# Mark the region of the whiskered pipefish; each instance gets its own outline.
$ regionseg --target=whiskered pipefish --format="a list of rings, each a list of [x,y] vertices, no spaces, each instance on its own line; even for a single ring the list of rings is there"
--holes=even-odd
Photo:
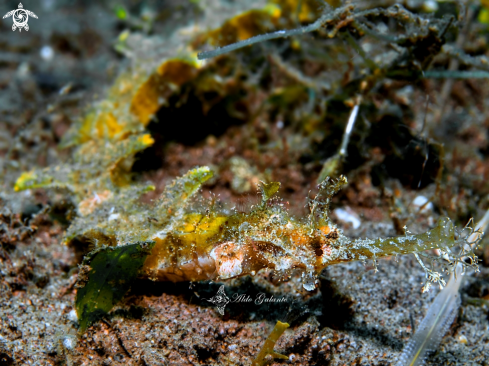
[[[260,185],[261,201],[247,213],[214,209],[214,203],[201,204],[199,209],[192,198],[204,182],[213,175],[208,167],[200,167],[192,170],[166,188],[160,200],[152,208],[141,208],[136,215],[128,214],[122,205],[117,205],[111,200],[101,203],[96,212],[97,221],[90,228],[84,227],[82,235],[98,245],[118,246],[138,242],[154,242],[153,249],[146,259],[139,275],[161,281],[183,281],[224,280],[246,275],[253,275],[265,267],[276,272],[278,278],[287,278],[295,270],[302,271],[303,287],[310,291],[314,289],[320,272],[327,266],[341,262],[375,260],[381,257],[423,252],[430,249],[439,249],[444,255],[443,263],[449,272],[461,257],[469,256],[473,258],[472,265],[477,262],[473,252],[462,251],[456,255],[448,248],[461,244],[450,218],[441,218],[435,228],[425,233],[389,238],[350,240],[329,218],[330,198],[348,182],[345,177],[324,180],[318,187],[320,191],[315,198],[309,201],[310,214],[300,219],[291,216],[282,202],[275,196],[281,184],[274,182]],[[424,265],[418,255],[418,258],[427,274],[426,289],[433,283],[444,284],[441,274]],[[75,236],[80,226],[75,224],[67,236]]]

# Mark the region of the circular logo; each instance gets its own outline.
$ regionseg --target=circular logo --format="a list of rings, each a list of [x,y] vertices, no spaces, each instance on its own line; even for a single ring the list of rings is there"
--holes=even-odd
[[[23,9],[16,9],[13,15],[13,21],[16,26],[20,28],[26,26],[28,21],[28,13]]]

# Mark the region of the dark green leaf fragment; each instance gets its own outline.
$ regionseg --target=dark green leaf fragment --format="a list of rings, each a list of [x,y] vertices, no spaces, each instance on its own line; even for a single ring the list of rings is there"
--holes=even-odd
[[[79,321],[81,332],[85,331],[88,326],[108,313],[117,302],[121,300],[128,290],[135,279],[147,256],[151,251],[155,243],[153,242],[138,242],[138,243],[115,247],[104,247],[94,250],[85,257],[82,268],[90,267],[86,278],[79,278],[79,283],[87,283],[78,288],[75,305]]]

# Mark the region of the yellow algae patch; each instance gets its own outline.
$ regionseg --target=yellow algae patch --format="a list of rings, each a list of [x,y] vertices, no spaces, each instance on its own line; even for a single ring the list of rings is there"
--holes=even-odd
[[[37,175],[33,172],[25,172],[21,174],[21,175],[17,180],[15,184],[14,189],[16,191],[20,191],[26,189],[31,186],[33,181],[37,180]]]
[[[159,98],[159,90],[161,83],[161,78],[156,74],[152,74],[149,78],[144,84],[139,87],[137,92],[132,101],[130,109],[131,113],[137,116],[141,123],[146,126],[154,114],[158,109],[160,105]]]
[[[83,143],[87,142],[95,138],[99,140],[108,139],[120,139],[125,131],[125,127],[124,124],[119,123],[113,113],[109,112],[102,112],[98,113],[92,112],[86,115],[79,130],[78,142]]]
[[[192,213],[185,216],[183,222],[178,226],[174,229],[178,232],[185,233],[190,233],[194,231],[199,223],[202,219],[203,215],[198,213]]]
[[[116,135],[120,134],[123,130],[123,125],[119,124],[117,120],[113,114],[109,112],[110,113],[102,113],[97,120],[95,127],[97,134],[100,139],[104,137],[114,138]]]
[[[189,263],[195,260],[195,256],[202,256],[206,258],[208,253],[218,241],[219,242],[223,233],[223,226],[228,218],[223,216],[211,217],[196,213],[192,213],[184,216],[180,224],[173,230],[171,234],[161,238],[157,236],[152,238],[156,243],[151,253],[147,258],[144,265],[144,269],[148,272],[154,271],[158,268],[166,268],[169,266],[178,266],[184,263]]]
[[[65,147],[73,144],[78,145],[95,140],[98,141],[119,141],[124,139],[135,130],[130,128],[127,120],[120,117],[114,104],[107,100],[102,102],[97,106],[91,108],[78,125],[67,134],[62,143]]]
[[[143,266],[143,270],[149,271],[153,270],[157,268],[160,261],[164,261],[168,256],[168,245],[166,245],[166,241],[157,237],[152,239],[155,243],[150,255],[146,259]]]
[[[488,23],[489,25],[489,0],[481,0],[482,10],[479,12],[478,19],[479,22],[487,25]]]
[[[177,59],[173,60],[169,60],[160,65],[157,70],[157,74],[166,82],[169,82],[178,86],[180,86],[189,81],[196,75],[197,67],[198,65],[196,61],[192,60],[180,60]]]
[[[14,186],[14,190],[17,192],[23,190],[44,187],[49,185],[53,183],[53,178],[49,177],[45,177],[39,176],[33,171],[29,172],[23,172],[17,180]]]
[[[255,9],[247,11],[232,18],[226,21],[222,26],[211,31],[201,38],[202,41],[209,41],[212,45],[219,46],[224,46],[236,42],[241,41],[266,32],[270,30],[270,28],[276,24],[281,15],[280,7],[273,4],[269,4],[264,9]]]
[[[168,93],[169,85],[180,87],[185,83],[189,81],[195,77],[197,73],[197,63],[185,60],[174,59],[167,61],[160,65],[157,69],[138,89],[131,102],[130,110],[139,120],[145,126],[148,124],[154,114],[159,109]]]
[[[151,146],[154,142],[154,140],[151,136],[150,134],[145,134],[143,135],[138,137],[137,142],[142,145],[146,147],[147,147]]]
[[[204,248],[209,245],[210,239],[218,235],[222,232],[221,228],[227,219],[228,218],[222,216],[214,217],[208,217],[197,214],[191,214],[188,222],[187,216],[183,224],[176,228],[174,235],[182,244],[187,245],[194,244],[199,247]]]
[[[318,2],[314,0],[272,0],[272,4],[277,4],[282,9],[282,13],[287,14],[291,17],[297,19],[302,23],[307,22],[311,22],[317,19],[318,15],[321,11],[320,5],[318,7]],[[331,4],[334,0],[326,1]]]

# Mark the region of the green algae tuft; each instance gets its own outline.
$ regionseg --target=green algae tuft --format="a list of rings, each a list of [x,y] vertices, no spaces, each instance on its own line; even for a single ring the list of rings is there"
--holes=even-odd
[[[143,242],[114,248],[110,247],[105,247],[99,248],[88,254],[85,258],[82,265],[77,285],[78,289],[75,304],[80,326],[80,331],[84,332],[88,326],[108,313],[116,303],[120,301],[129,289],[133,281],[136,277],[146,258],[150,253],[155,242]]]

